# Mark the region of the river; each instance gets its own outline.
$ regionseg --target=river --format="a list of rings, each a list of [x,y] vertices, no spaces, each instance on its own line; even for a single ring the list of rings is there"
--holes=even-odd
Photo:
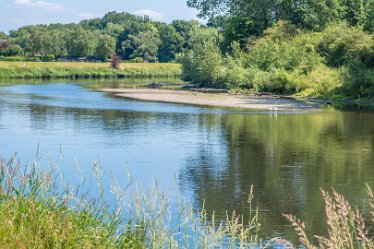
[[[255,111],[213,108],[163,103],[145,102],[122,99],[94,90],[97,83],[71,82],[43,83],[31,84],[10,84],[0,83],[0,154],[7,159],[16,151],[23,163],[34,160],[37,149],[43,162],[54,160],[62,169],[67,178],[73,182],[77,179],[77,163],[85,178],[91,176],[93,162],[100,161],[107,188],[112,174],[123,186],[129,182],[128,175],[130,171],[133,181],[147,186],[156,180],[160,189],[168,194],[172,201],[175,193],[192,202],[195,208],[200,208],[205,200],[205,206],[210,213],[213,209],[219,215],[224,215],[226,210],[244,214],[248,213],[247,196],[252,184],[255,190],[255,203],[259,208],[264,237],[281,235],[287,238],[293,233],[281,213],[293,213],[306,222],[309,233],[322,234],[326,232],[323,203],[320,188],[328,190],[335,189],[346,196],[349,201],[363,209],[367,208],[365,186],[366,182],[374,188],[374,112],[342,111],[330,108],[299,112]]]

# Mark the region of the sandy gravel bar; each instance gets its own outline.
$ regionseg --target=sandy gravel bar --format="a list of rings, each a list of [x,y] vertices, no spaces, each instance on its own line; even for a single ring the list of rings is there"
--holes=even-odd
[[[274,96],[244,96],[232,95],[225,93],[205,93],[192,91],[178,90],[150,89],[141,88],[135,89],[107,89],[100,89],[102,91],[114,94],[115,96],[138,100],[149,101],[175,103],[204,106],[220,107],[241,108],[265,110],[297,110],[318,108],[318,106],[314,104],[310,104],[300,101],[289,99],[281,98]]]

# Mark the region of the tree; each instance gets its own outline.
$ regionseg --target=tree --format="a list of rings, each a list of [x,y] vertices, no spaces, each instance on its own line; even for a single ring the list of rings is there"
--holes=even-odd
[[[93,56],[97,45],[97,36],[96,36],[90,31],[86,30],[79,26],[77,26],[77,27],[69,32],[66,36],[66,42],[68,54],[71,56],[78,57]]]
[[[174,28],[177,33],[182,37],[183,41],[183,46],[181,46],[185,49],[191,49],[190,39],[191,39],[193,31],[196,27],[200,27],[201,26],[199,22],[193,20],[189,21],[181,20],[173,20],[171,24]]]
[[[160,38],[160,41],[158,51],[158,60],[162,62],[167,62],[175,60],[177,54],[182,52],[183,47],[183,43],[184,41],[182,36],[176,32],[175,28],[171,25],[170,25],[163,23],[158,23],[156,24]]]
[[[108,35],[100,35],[98,38],[98,43],[95,52],[95,57],[99,58],[105,61],[111,56],[115,54],[115,48],[116,42],[114,38]]]
[[[192,33],[191,41],[192,49],[185,52],[183,57],[181,58],[182,68],[183,69],[182,76],[185,80],[190,81],[194,83],[214,87],[222,87],[217,84],[216,78],[219,74],[222,63],[222,58],[219,50],[218,43],[218,34],[216,29],[207,28],[196,27]]]
[[[5,33],[0,31],[0,39],[8,39],[9,38]]]
[[[362,0],[340,0],[342,1],[343,11],[343,18],[352,26],[356,26],[364,24],[365,20],[365,10],[364,1]]]
[[[366,11],[365,16],[365,20],[364,27],[366,31],[370,32],[374,32],[374,0],[369,0],[366,2],[365,9]]]
[[[0,49],[0,55],[5,56],[15,56],[22,55],[23,51],[21,47],[17,45],[10,45],[3,49]],[[0,43],[0,48],[1,46],[1,41]]]
[[[341,7],[337,0],[307,0],[304,5],[300,7],[301,18],[299,26],[315,31],[322,31],[327,25],[329,23],[339,20],[339,18]]]
[[[131,45],[129,41],[135,37],[132,36],[137,36],[139,33],[149,31],[153,32],[157,32],[157,30],[155,26],[151,23],[147,23],[136,21],[132,21],[126,25],[124,31],[118,36],[116,48],[117,49],[117,53],[121,55],[123,59],[127,60],[131,59],[135,49],[135,46]],[[126,44],[126,46],[122,45]]]
[[[160,39],[158,34],[157,33],[157,32],[148,31],[144,31],[136,35],[129,35],[127,40],[122,43],[124,50],[129,49],[129,48],[134,51],[131,55],[131,58],[135,58],[139,57],[142,58],[143,62],[148,62],[157,61],[157,57],[158,47],[160,43]]]

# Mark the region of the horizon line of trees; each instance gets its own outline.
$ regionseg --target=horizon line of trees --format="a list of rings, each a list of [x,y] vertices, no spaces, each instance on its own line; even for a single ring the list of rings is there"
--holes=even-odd
[[[193,20],[188,21],[182,20],[175,20],[169,24],[151,20],[148,16],[141,17],[126,12],[118,13],[114,11],[106,14],[101,18],[96,18],[82,21],[77,24],[66,24],[32,25],[22,27],[16,30],[10,31],[8,36],[4,32],[0,32],[0,56],[7,57],[13,56],[38,57],[46,61],[64,57],[69,57],[73,58],[86,57],[105,61],[115,55],[119,56],[124,60],[133,60],[139,62],[168,62],[175,61],[183,52],[183,51],[192,47],[191,40],[192,33],[197,30],[206,28],[198,22]]]

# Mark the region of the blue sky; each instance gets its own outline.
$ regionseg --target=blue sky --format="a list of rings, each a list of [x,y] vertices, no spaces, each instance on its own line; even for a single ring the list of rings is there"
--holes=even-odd
[[[126,12],[141,15],[145,14],[156,20],[168,22],[174,19],[196,19],[197,11],[186,6],[186,0],[96,0],[0,0],[0,31],[8,32],[9,30],[16,29],[22,26],[32,24],[66,23],[77,22],[83,19],[87,19],[102,16],[109,11]]]

